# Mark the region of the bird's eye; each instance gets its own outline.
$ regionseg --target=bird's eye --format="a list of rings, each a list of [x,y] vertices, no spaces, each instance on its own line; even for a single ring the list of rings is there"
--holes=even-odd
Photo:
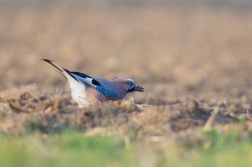
[[[132,82],[128,82],[128,83],[131,87],[133,84]]]

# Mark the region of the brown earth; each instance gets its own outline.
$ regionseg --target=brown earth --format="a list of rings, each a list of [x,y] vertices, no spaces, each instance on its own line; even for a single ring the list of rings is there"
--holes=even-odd
[[[252,68],[252,16],[250,11],[237,11],[226,9],[201,8],[180,6],[152,7],[130,7],[98,8],[55,6],[46,7],[14,8],[0,8],[0,86],[1,92],[0,115],[0,130],[9,133],[22,133],[28,129],[32,131],[37,129],[44,133],[56,132],[66,127],[73,127],[80,130],[99,131],[107,130],[120,135],[132,135],[136,137],[155,136],[163,137],[174,136],[184,140],[204,127],[208,129],[212,126],[223,131],[229,131],[233,129],[239,129],[241,120],[247,121],[241,130],[242,137],[252,130],[252,125],[249,120],[245,120],[246,110],[251,111],[252,79],[250,75]],[[116,76],[128,77],[132,78],[145,88],[146,92],[134,94],[134,99],[126,101],[109,103],[82,109],[78,108],[75,102],[71,99],[69,86],[65,79],[42,62],[41,58],[52,59],[69,70],[82,72],[93,76],[111,79]],[[214,110],[218,112],[212,124],[206,124]]]

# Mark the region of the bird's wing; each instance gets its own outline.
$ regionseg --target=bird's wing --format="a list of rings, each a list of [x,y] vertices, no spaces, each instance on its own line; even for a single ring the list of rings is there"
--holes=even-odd
[[[92,87],[109,98],[113,100],[118,100],[123,98],[120,96],[120,92],[118,91],[118,87],[113,83],[105,79],[99,78],[94,78],[82,73],[78,72],[71,72],[67,70],[66,70],[71,76],[79,82],[81,82],[85,84],[90,87]]]
[[[105,79],[101,78],[93,78],[100,84],[97,88],[96,86],[96,90],[97,90],[105,95],[110,98],[116,100],[123,99],[124,97],[119,89],[119,86],[115,84],[115,83]]]
[[[68,70],[61,67],[52,61],[47,59],[41,59],[50,65],[58,72],[63,76],[68,79],[71,89],[74,90],[78,88],[75,88],[81,85],[84,86],[88,86],[93,88],[97,90],[99,92],[103,94],[109,98],[113,100],[123,99],[122,98],[120,95],[120,92],[118,91],[118,87],[113,83],[105,79],[99,78],[94,78],[83,73],[77,72],[72,72]],[[76,90],[77,91],[81,89]]]

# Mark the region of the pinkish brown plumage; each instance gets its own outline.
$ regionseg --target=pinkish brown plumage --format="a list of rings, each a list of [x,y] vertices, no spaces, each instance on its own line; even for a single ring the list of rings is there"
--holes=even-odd
[[[61,67],[52,61],[47,59],[41,59],[51,66],[58,72],[63,76],[68,79],[69,84],[72,91],[71,93],[72,97],[79,105],[83,105],[92,104],[98,101],[100,102],[104,102],[114,100],[121,100],[125,98],[128,94],[137,91],[142,92],[145,90],[141,86],[137,85],[134,80],[127,78],[119,78],[117,77],[110,81],[102,78],[99,78],[91,77],[83,73],[77,72],[72,72],[68,70]]]

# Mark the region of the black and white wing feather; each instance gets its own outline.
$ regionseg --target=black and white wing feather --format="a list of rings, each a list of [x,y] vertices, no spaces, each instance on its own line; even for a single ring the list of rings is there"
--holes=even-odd
[[[99,78],[93,78],[85,74],[77,72],[71,72],[67,70],[68,74],[69,74],[75,79],[79,82],[81,82],[85,84],[90,87],[92,87],[109,98],[115,100],[120,99],[120,97],[117,88],[114,84],[107,80]]]
[[[83,73],[77,72],[72,72],[68,70],[61,67],[55,63],[51,60],[45,59],[41,59],[51,66],[59,73],[64,77],[68,79],[72,91],[78,93],[78,91],[83,91],[87,88],[85,87],[91,87],[95,89],[109,98],[115,100],[120,99],[120,96],[118,92],[118,88],[111,82],[107,80],[100,78],[93,78]]]

